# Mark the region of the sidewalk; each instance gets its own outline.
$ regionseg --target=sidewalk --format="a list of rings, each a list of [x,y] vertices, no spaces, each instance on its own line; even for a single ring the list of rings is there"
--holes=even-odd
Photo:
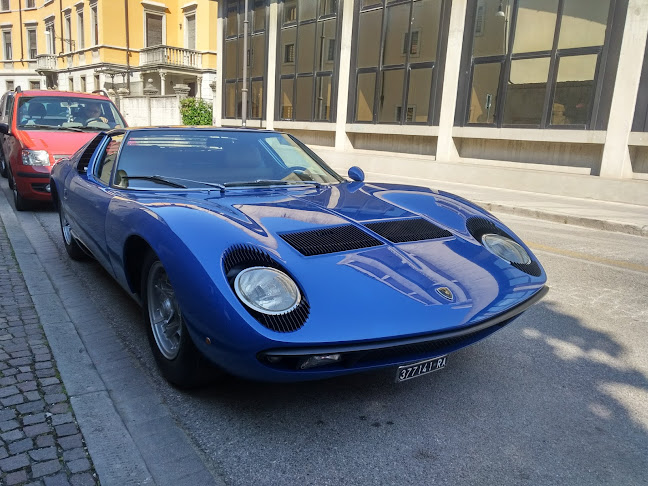
[[[453,193],[472,201],[490,211],[495,211],[585,227],[648,237],[648,207],[644,206],[544,194],[489,187],[438,181],[422,180],[411,177],[390,175],[370,172],[366,172],[366,182],[389,182],[405,184],[420,185]]]
[[[10,486],[18,484],[95,485],[98,481],[69,400],[50,349],[33,302],[6,233],[4,225],[0,219],[0,474],[0,484]]]

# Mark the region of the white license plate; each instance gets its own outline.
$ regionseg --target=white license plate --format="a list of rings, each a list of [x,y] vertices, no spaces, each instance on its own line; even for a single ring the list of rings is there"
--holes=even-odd
[[[442,369],[447,365],[447,355],[445,356],[439,357],[419,362],[411,365],[401,366],[398,368],[396,380],[398,382],[404,381]]]

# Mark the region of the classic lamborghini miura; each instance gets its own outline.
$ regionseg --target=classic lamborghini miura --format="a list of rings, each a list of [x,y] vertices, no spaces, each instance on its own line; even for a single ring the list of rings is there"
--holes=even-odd
[[[391,366],[398,382],[445,368],[450,353],[481,340],[510,323],[546,293],[546,275],[536,257],[514,233],[487,211],[455,195],[422,187],[365,182],[362,170],[353,166],[345,179],[333,171],[308,147],[290,135],[267,130],[200,128],[139,128],[100,133],[69,159],[60,160],[51,172],[51,191],[59,214],[64,245],[71,259],[95,258],[141,305],[151,348],[163,376],[177,386],[194,386],[222,372],[262,381],[293,381],[325,378]]]

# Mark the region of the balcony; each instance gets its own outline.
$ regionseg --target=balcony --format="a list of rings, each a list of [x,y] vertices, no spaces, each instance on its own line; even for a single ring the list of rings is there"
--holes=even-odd
[[[37,61],[36,71],[40,73],[53,72],[57,72],[57,59],[55,55],[45,54],[35,56]]]
[[[160,45],[142,49],[140,52],[140,67],[146,67],[157,66],[189,68],[198,69],[202,69],[202,54],[194,50]]]

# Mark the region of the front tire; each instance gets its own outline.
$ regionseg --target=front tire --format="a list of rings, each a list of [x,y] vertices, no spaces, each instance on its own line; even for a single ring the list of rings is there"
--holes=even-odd
[[[180,388],[190,388],[202,385],[207,382],[207,374],[211,367],[207,361],[200,353],[190,337],[185,323],[173,288],[163,265],[155,253],[151,251],[146,255],[141,275],[141,290],[143,318],[147,327],[147,334],[150,346],[159,369],[166,380]]]
[[[58,205],[61,230],[66,251],[71,259],[77,261],[82,261],[90,259],[81,247],[73,235],[69,223],[66,218],[61,202],[59,201]]]
[[[13,198],[16,211],[24,211],[28,209],[28,203],[22,196],[19,192],[15,180],[11,174],[11,182],[10,186],[13,193]]]

